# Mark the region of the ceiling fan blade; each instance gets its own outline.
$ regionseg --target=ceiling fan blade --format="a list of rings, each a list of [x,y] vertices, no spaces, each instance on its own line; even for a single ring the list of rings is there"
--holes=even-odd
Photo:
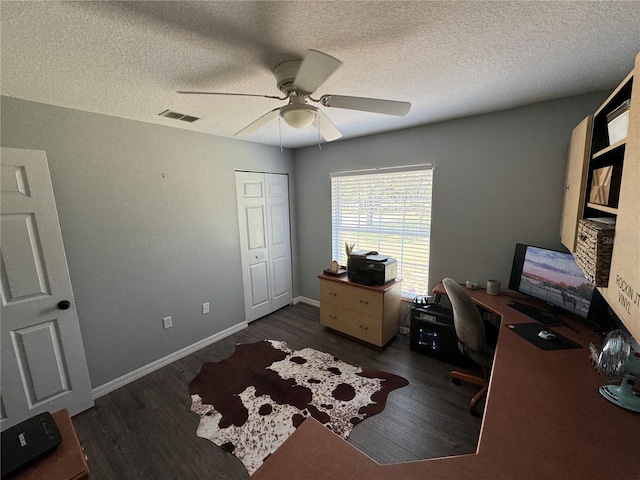
[[[244,136],[248,135],[261,127],[267,123],[272,119],[278,116],[281,107],[277,107],[279,108],[274,109],[262,116],[239,131],[234,136]]]
[[[232,93],[214,92],[190,91],[177,91],[177,93],[182,94],[210,95],[233,96],[257,97],[269,98],[281,100],[286,100],[286,97],[281,97],[265,95],[255,94]]]
[[[409,112],[411,105],[409,102],[405,102],[359,97],[335,95],[325,95],[320,98],[320,103],[327,107],[338,108],[371,112],[399,116],[404,116]]]
[[[307,93],[313,93],[342,65],[341,61],[331,56],[316,50],[307,50],[295,78],[293,85],[296,88]]]
[[[336,140],[342,137],[343,135],[324,113],[319,108],[317,111],[318,117],[316,123],[314,124],[317,128],[321,136],[327,141],[331,141]]]

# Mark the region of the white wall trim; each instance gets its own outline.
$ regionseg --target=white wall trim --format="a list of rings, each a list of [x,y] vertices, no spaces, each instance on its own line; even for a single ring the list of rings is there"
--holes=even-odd
[[[205,347],[231,335],[248,327],[248,323],[244,321],[222,331],[201,340],[193,344],[155,361],[122,376],[93,389],[92,390],[93,398],[96,399],[140,378],[175,361],[180,359]]]
[[[304,303],[313,306],[320,308],[320,302],[316,300],[306,297],[300,296],[293,298],[293,303],[294,305],[298,303]]]

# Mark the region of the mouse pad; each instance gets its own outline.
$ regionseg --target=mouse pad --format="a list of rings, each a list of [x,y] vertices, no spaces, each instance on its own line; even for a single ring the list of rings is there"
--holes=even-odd
[[[556,331],[548,327],[546,327],[537,322],[535,323],[507,324],[506,327],[510,329],[539,348],[546,350],[556,350],[582,348],[581,345],[563,336]],[[551,340],[546,340],[538,336],[538,334],[542,329],[555,334],[557,337]]]

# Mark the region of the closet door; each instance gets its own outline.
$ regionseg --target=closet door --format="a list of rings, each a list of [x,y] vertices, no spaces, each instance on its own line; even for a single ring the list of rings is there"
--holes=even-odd
[[[239,221],[244,297],[246,321],[250,322],[291,303],[291,263],[288,188],[288,180],[286,175],[270,174],[251,172],[236,172],[236,187]]]
[[[288,176],[280,174],[265,174],[267,217],[267,232],[272,312],[292,303],[291,245],[290,238]]]

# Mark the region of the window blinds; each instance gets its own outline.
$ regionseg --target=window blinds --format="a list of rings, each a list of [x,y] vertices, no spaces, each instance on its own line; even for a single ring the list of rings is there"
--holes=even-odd
[[[419,165],[407,167],[335,173],[331,175],[332,213],[332,257],[342,265],[346,265],[345,243],[355,243],[355,250],[374,250],[398,260],[398,277],[403,279],[402,293],[406,296],[425,295],[428,290],[428,281],[433,173],[432,165]]]

